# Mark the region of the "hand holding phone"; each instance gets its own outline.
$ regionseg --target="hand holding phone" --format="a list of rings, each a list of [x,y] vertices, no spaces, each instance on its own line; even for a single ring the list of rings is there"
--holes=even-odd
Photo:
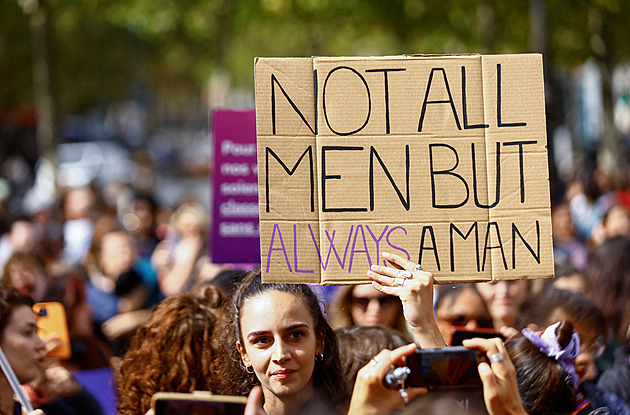
[[[71,357],[71,346],[64,305],[58,302],[41,302],[33,305],[33,309],[37,317],[38,334],[42,340],[46,343],[47,357],[51,357],[63,360],[67,359]]]
[[[420,349],[406,358],[406,366],[411,370],[405,382],[405,387],[425,387],[431,390],[450,388],[475,387],[482,387],[477,367],[478,363],[485,359],[484,353],[458,346],[435,349]]]

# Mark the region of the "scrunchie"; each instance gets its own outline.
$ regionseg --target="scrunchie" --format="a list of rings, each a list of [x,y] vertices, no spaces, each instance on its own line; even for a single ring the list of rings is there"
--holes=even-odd
[[[556,333],[556,328],[560,325],[560,321],[546,328],[544,332],[540,335],[533,330],[526,328],[522,330],[523,335],[533,344],[539,348],[541,352],[550,357],[555,359],[563,368],[571,380],[573,387],[577,389],[579,378],[576,372],[574,363],[573,362],[580,352],[580,339],[578,333],[574,330],[569,344],[564,349],[559,345]]]

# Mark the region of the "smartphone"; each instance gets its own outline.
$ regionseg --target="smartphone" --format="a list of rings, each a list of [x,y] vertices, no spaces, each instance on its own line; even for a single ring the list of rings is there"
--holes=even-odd
[[[482,386],[477,367],[479,363],[485,359],[485,353],[459,346],[434,349],[419,349],[413,354],[406,357],[406,365],[411,371],[405,382],[405,387],[425,387],[432,390],[459,388],[473,388]]]
[[[71,357],[71,346],[64,305],[58,302],[41,302],[33,305],[33,309],[37,317],[38,334],[45,342],[48,340],[57,343],[57,346],[50,351],[47,355],[49,357],[65,360]]]
[[[177,393],[167,392],[156,392],[152,398],[152,408],[155,415],[242,415],[245,409],[247,398],[238,396],[214,395],[209,392]]]
[[[456,326],[451,328],[450,335],[450,346],[461,346],[464,339],[468,339],[475,338],[483,338],[485,339],[494,338],[498,337],[505,342],[505,338],[498,330],[486,328],[482,328],[468,329],[464,327]]]

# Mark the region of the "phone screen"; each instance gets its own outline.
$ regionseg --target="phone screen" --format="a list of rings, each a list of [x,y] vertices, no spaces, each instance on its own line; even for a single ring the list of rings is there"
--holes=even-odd
[[[243,415],[245,408],[245,403],[237,402],[230,402],[188,399],[178,399],[159,399],[155,401],[155,415]]]
[[[446,388],[471,387],[481,387],[481,382],[477,368],[478,360],[477,351],[461,347],[445,347],[447,348],[419,350],[406,358],[406,365],[412,370],[404,385],[412,387],[425,387],[431,390]]]

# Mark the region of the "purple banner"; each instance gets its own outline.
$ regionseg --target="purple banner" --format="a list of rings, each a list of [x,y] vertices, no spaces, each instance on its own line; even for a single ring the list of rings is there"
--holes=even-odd
[[[254,110],[214,110],[212,118],[212,126],[214,141],[214,164],[213,215],[211,253],[212,263],[260,263],[260,246],[259,223],[256,140],[256,123]]]

